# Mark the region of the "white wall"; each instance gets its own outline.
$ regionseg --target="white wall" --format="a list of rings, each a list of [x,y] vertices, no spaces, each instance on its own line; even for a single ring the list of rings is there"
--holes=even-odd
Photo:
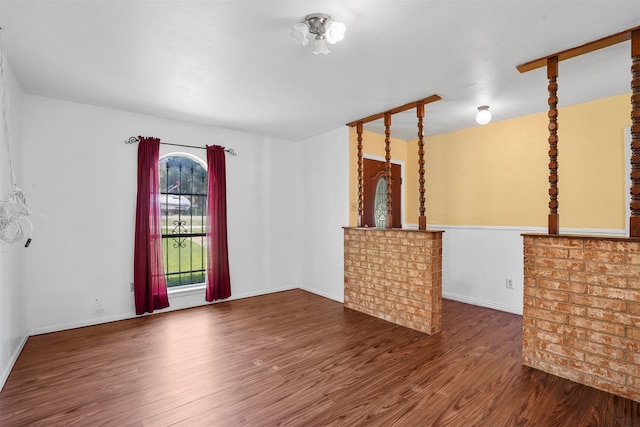
[[[28,330],[26,317],[24,261],[24,254],[29,249],[24,248],[24,241],[13,245],[0,245],[0,390],[4,384],[17,357],[25,342],[28,335]],[[18,186],[22,186],[23,166],[23,148],[21,144],[23,91],[9,66],[5,60],[4,67],[4,74],[6,86],[5,94],[7,105],[6,115],[9,132],[9,142],[14,170]],[[11,176],[9,170],[8,156],[0,120],[0,199],[4,200],[12,189]]]
[[[26,272],[29,327],[34,334],[125,318],[134,316],[133,295],[131,291],[136,185],[137,147],[123,144],[130,136],[155,136],[165,141],[200,146],[216,144],[234,148],[239,155],[227,157],[228,224],[232,299],[298,287],[300,276],[299,230],[296,225],[302,183],[297,166],[301,151],[299,144],[257,135],[166,120],[36,96],[26,95],[24,105],[24,137],[26,190],[30,193],[34,227],[33,240],[26,261]],[[204,304],[204,290],[170,296],[171,309]],[[179,149],[204,158],[205,150]],[[161,154],[176,151],[175,147],[162,146]],[[96,312],[99,303],[102,313]]]
[[[347,126],[302,142],[303,152],[301,165],[303,169],[304,194],[301,199],[303,204],[301,217],[302,225],[303,255],[302,288],[326,297],[342,302],[344,295],[344,252],[343,227],[349,225],[349,132]]]
[[[523,233],[547,233],[546,228],[526,227],[474,226],[451,226],[430,224],[429,228],[443,230],[443,297],[449,299],[517,314],[522,314],[523,309],[524,275]],[[561,234],[603,235],[622,237],[626,235],[625,230],[573,229],[561,228]],[[507,288],[506,281],[509,277],[513,282],[513,289]]]
[[[511,227],[459,227],[434,225],[429,228],[443,229],[443,297],[449,299],[522,315],[523,293],[523,247],[521,233],[527,231]],[[506,278],[512,279],[514,289],[507,289]]]

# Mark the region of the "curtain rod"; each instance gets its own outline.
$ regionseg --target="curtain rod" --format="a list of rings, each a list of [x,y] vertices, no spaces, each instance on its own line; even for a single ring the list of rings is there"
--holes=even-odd
[[[160,144],[165,145],[167,145],[183,147],[199,149],[206,149],[206,147],[197,146],[189,145],[164,142],[161,141]],[[139,137],[132,136],[124,143],[128,144],[134,144],[139,142],[141,141],[137,138]],[[233,148],[223,150],[233,156],[237,154]]]

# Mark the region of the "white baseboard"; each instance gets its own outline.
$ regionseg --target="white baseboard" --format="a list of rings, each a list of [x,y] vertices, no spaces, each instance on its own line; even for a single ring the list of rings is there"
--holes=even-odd
[[[93,319],[87,319],[79,321],[33,329],[30,334],[31,336],[90,326],[117,321],[138,317],[133,311],[129,313],[122,313],[117,315],[101,317]],[[165,309],[157,310],[153,313],[147,313],[140,316],[150,315],[206,305],[241,299],[299,288],[295,285],[287,286],[233,295],[230,298],[213,302],[208,302],[204,300],[204,296],[198,302],[187,305],[175,304]],[[198,290],[181,293],[173,293],[169,298],[176,299],[187,298],[194,295]]]
[[[123,313],[118,315],[101,317],[93,319],[88,319],[80,321],[63,324],[60,324],[33,329],[30,334],[32,336],[72,329],[90,326],[122,320],[134,317],[136,317],[130,313]]]
[[[288,286],[284,286],[276,288],[272,288],[267,290],[263,290],[251,292],[240,294],[233,296],[228,299],[223,301],[218,301],[221,302],[228,301],[232,300],[241,299],[269,294],[291,290],[300,288],[296,285],[290,285]]]
[[[442,295],[443,298],[473,305],[494,309],[500,311],[521,315],[523,314],[523,307],[514,307],[496,303],[471,297],[449,293],[444,291]]]
[[[0,392],[1,392],[15,364],[30,335],[29,331],[26,331],[24,335],[20,341],[18,345],[14,350],[9,361],[0,378]]]
[[[342,303],[344,302],[344,298],[343,297],[320,291],[316,289],[310,288],[303,286],[299,286],[299,289],[318,295],[338,302]]]

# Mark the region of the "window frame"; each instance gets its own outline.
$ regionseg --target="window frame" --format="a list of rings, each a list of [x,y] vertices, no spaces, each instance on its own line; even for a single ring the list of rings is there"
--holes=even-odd
[[[162,182],[158,183],[161,197],[169,195],[180,195],[188,198],[190,205],[188,214],[183,213],[187,210],[177,210],[177,221],[190,221],[188,233],[175,233],[175,235],[184,234],[186,238],[191,238],[196,237],[200,239],[203,252],[202,259],[202,269],[180,271],[177,273],[167,271],[168,256],[166,252],[167,242],[173,236],[168,232],[170,227],[175,227],[174,230],[186,224],[176,224],[176,220],[171,220],[171,225],[169,219],[171,216],[169,209],[161,213],[162,229],[167,231],[162,233],[163,262],[164,260],[165,279],[167,282],[167,291],[169,294],[186,293],[196,291],[203,291],[206,287],[206,264],[207,260],[206,251],[206,203],[208,191],[206,187],[208,179],[208,170],[206,162],[201,158],[190,153],[173,151],[159,156],[159,170],[170,168],[164,165],[162,161],[171,158],[178,157],[185,158],[192,161],[204,170],[204,183],[206,190],[205,194],[187,193],[178,192],[176,193],[165,191],[170,188],[167,183],[166,188],[162,188]],[[203,282],[181,284],[169,286],[169,277],[177,274],[192,273],[194,272],[203,273]],[[204,201],[200,215],[194,215],[191,206],[194,197],[199,197]],[[201,232],[193,233],[193,219],[198,217],[202,219],[202,223]],[[170,205],[165,201],[165,208]],[[183,219],[186,215],[187,219]]]

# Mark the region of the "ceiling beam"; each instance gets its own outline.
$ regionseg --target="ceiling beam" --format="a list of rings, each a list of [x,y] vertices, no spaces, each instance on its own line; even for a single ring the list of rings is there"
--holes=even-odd
[[[628,29],[612,35],[607,36],[591,42],[575,47],[555,53],[521,64],[516,67],[521,74],[538,68],[546,67],[548,58],[557,57],[559,62],[560,61],[568,59],[588,53],[626,41],[630,40],[632,32],[640,29],[640,26]]]
[[[391,115],[405,111],[410,109],[415,108],[421,103],[426,104],[438,101],[442,99],[440,95],[435,94],[428,97],[411,102],[398,107],[393,108],[389,110],[379,113],[348,123],[347,122],[347,126],[353,127],[357,125],[359,122],[366,123],[380,119],[385,117],[386,114],[391,114]]]

